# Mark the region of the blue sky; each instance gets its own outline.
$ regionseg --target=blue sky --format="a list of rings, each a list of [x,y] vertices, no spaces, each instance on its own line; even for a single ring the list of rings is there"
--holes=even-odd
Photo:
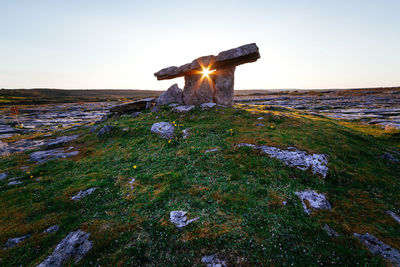
[[[234,1],[177,1],[69,0],[65,1],[55,0],[0,0],[0,88],[31,88],[36,87],[59,88],[88,88],[165,89],[176,82],[183,87],[183,78],[165,81],[157,81],[153,73],[164,67],[184,64],[200,56],[212,54],[255,41],[260,48],[261,60],[237,67],[235,89],[314,88],[336,88],[394,86],[400,86],[400,1],[378,0],[284,1]]]

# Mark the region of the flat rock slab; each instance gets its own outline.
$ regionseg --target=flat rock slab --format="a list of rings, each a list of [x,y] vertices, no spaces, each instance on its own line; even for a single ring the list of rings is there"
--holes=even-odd
[[[109,108],[110,112],[120,113],[119,114],[132,112],[136,111],[140,111],[144,110],[149,107],[149,102],[150,104],[155,102],[155,98],[144,98],[146,99],[142,99],[131,102],[113,106]]]
[[[167,122],[161,122],[157,123],[154,123],[151,128],[151,132],[158,134],[161,138],[168,139],[169,139],[173,138],[175,129],[173,125]]]
[[[187,220],[187,215],[186,217],[187,212],[183,211],[174,211],[170,212],[170,220],[174,225],[175,223],[176,227],[181,228],[185,226],[194,221],[198,220],[199,218],[197,217],[193,219]]]
[[[50,160],[62,158],[66,158],[70,157],[75,156],[80,152],[76,151],[64,152],[64,150],[60,148],[61,149],[54,149],[34,152],[30,154],[30,160],[32,161],[36,161],[39,165],[39,163],[43,163]]]
[[[87,196],[88,195],[92,194],[96,189],[97,188],[89,188],[91,189],[83,190],[79,191],[77,194],[71,197],[71,200],[75,200],[73,201],[79,200]]]
[[[46,147],[51,147],[59,145],[62,145],[72,141],[80,137],[79,136],[77,133],[77,135],[65,136],[61,136],[54,139],[50,139],[46,141],[45,140],[45,144],[48,146]]]
[[[328,209],[330,210],[332,208],[331,205],[323,194],[316,193],[315,191],[311,190],[307,190],[303,191],[294,192],[301,200],[304,210],[307,214],[311,214],[313,209],[314,210],[324,209]]]
[[[195,105],[180,105],[182,106],[178,106],[174,108],[173,109],[174,112],[188,112],[195,108]]]
[[[207,267],[225,267],[227,266],[225,261],[221,260],[215,255],[207,255],[209,256],[204,256],[201,261],[206,264]]]
[[[214,103],[210,102],[211,103],[204,103],[200,105],[200,107],[203,111],[204,110],[210,109],[216,106],[218,104]]]
[[[90,234],[85,232],[81,230],[77,230],[68,234],[57,246],[51,255],[47,257],[44,261],[36,267],[57,267],[62,266],[65,262],[71,258],[75,258],[75,263],[79,262],[87,252],[91,249],[93,245],[91,241],[89,240]]]
[[[360,240],[370,251],[372,254],[381,256],[391,263],[396,266],[400,266],[400,252],[397,250],[384,243],[374,236],[368,233],[364,234],[360,234],[354,233],[354,236]]]
[[[327,163],[328,165],[328,157],[323,154],[308,154],[304,151],[299,150],[295,148],[288,148],[287,150],[283,150],[275,147],[263,146],[259,146],[245,143],[241,143],[236,146],[241,147],[249,147],[260,150],[271,157],[278,159],[282,161],[287,165],[291,167],[295,167],[302,170],[307,170],[311,168],[313,174],[318,173],[322,175],[325,179],[328,171]]]
[[[17,245],[18,244],[31,236],[31,234],[27,234],[27,235],[19,237],[12,238],[8,239],[5,245],[4,250],[11,248]]]

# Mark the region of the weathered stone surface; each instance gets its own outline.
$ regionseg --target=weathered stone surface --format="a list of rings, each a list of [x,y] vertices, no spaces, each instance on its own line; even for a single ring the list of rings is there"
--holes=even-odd
[[[182,130],[183,138],[183,139],[187,139],[189,136],[190,132],[190,128],[189,128]]]
[[[183,104],[183,94],[182,89],[179,88],[177,84],[174,84],[164,92],[156,99],[155,104],[157,106],[165,105],[173,103],[179,104]]]
[[[22,184],[22,182],[20,181],[12,181],[10,182],[6,185],[10,186]]]
[[[65,144],[74,140],[78,138],[79,136],[77,133],[76,135],[66,136],[61,136],[54,139],[48,139],[46,143],[47,147],[52,147]]]
[[[104,126],[98,131],[97,136],[101,136],[109,133],[112,131],[113,127],[109,125],[106,125]]]
[[[156,98],[144,98],[146,99],[142,99],[127,103],[123,104],[117,105],[110,107],[110,112],[113,112],[121,114],[123,113],[127,113],[135,111],[141,111],[146,109],[147,106],[148,108],[148,103],[154,103],[155,99]]]
[[[213,148],[208,150],[207,150],[203,153],[207,153],[205,154],[215,152],[219,151],[219,148]]]
[[[185,85],[183,91],[183,101],[185,105],[199,105],[205,103],[213,102],[215,93],[215,88],[213,80],[208,78],[203,78],[201,74],[195,74],[191,75],[185,75]]]
[[[217,56],[210,55],[201,57],[194,60],[190,63],[185,64],[179,67],[173,66],[165,68],[153,74],[159,80],[170,79],[187,75],[193,73],[202,69],[202,66],[209,67],[212,69],[215,69],[235,66],[246,63],[253,62],[260,58],[259,49],[255,43],[245,45],[232,49],[220,52]]]
[[[8,173],[6,172],[2,172],[4,173],[0,173],[0,181],[6,179],[8,175]]]
[[[400,223],[400,217],[398,215],[391,211],[387,211],[385,212],[389,215],[395,220],[399,223]]]
[[[43,163],[50,160],[61,158],[65,158],[75,156],[80,152],[76,151],[64,152],[64,150],[60,148],[61,149],[54,149],[34,152],[30,154],[30,159],[31,161],[35,161],[38,163]]]
[[[317,209],[331,209],[331,205],[323,194],[316,193],[315,191],[311,190],[307,190],[303,191],[294,192],[301,200],[304,210],[307,214],[311,214],[312,212],[313,211],[309,209],[319,210]]]
[[[59,230],[59,226],[58,225],[54,225],[52,226],[51,226],[43,231],[42,234],[49,233],[53,233]]]
[[[194,221],[198,220],[199,218],[197,217],[193,219],[187,220],[187,215],[186,217],[187,212],[183,211],[174,211],[170,212],[170,220],[174,225],[175,223],[176,227],[181,228],[185,226]]]
[[[218,69],[216,74],[215,77],[215,89],[214,102],[220,105],[226,106],[230,106],[229,107],[233,105],[234,87],[234,79],[235,67],[233,66],[234,67],[229,67]]]
[[[209,256],[204,256],[201,261],[206,264],[207,267],[225,267],[227,266],[225,261],[221,260],[215,255],[207,255]]]
[[[18,244],[31,236],[31,234],[27,234],[27,235],[19,237],[12,238],[8,239],[5,245],[4,250],[11,248],[17,245]]]
[[[326,224],[323,226],[324,231],[325,230],[326,230],[329,236],[335,237],[339,236],[339,234],[329,226]]]
[[[133,112],[129,115],[134,118],[137,117],[141,114],[143,113],[141,112]]]
[[[75,200],[73,201],[79,200],[87,196],[88,195],[92,194],[96,189],[97,188],[90,188],[86,190],[81,190],[75,195],[71,197],[71,200]]]
[[[326,177],[328,170],[327,163],[328,165],[328,157],[323,154],[308,154],[295,148],[291,147],[286,150],[283,150],[275,147],[261,146],[257,146],[252,144],[242,143],[237,145],[240,147],[250,147],[254,149],[258,149],[273,158],[278,159],[282,161],[287,165],[293,167],[303,170],[311,169],[314,174],[317,173],[321,174],[324,177]]]
[[[171,139],[174,135],[174,133],[175,129],[173,125],[167,122],[160,122],[158,123],[154,123],[151,128],[151,132],[158,134],[161,138],[167,139]]]
[[[364,234],[360,234],[354,233],[354,236],[360,240],[370,251],[372,254],[381,256],[391,263],[396,266],[400,266],[400,252],[397,250],[384,243],[374,236],[368,233]]]
[[[71,258],[75,258],[75,263],[79,262],[87,252],[91,249],[93,245],[91,241],[89,240],[90,234],[85,232],[81,230],[77,230],[68,234],[57,246],[54,250],[52,254],[46,258],[46,259],[36,267],[57,267],[62,266],[65,262]]]
[[[174,112],[188,112],[196,107],[193,105],[186,106],[182,105],[180,106],[178,106],[174,108],[173,109]]]
[[[216,106],[218,104],[214,103],[210,102],[211,103],[204,103],[200,105],[200,107],[203,111],[204,110],[210,109]]]
[[[382,158],[392,162],[398,162],[400,161],[391,154],[387,152],[385,152],[382,156]]]

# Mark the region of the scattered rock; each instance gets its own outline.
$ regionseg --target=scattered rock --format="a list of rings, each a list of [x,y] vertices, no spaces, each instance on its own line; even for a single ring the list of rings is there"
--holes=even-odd
[[[6,172],[2,172],[4,173],[0,173],[0,181],[6,179],[8,175],[8,173]]]
[[[187,139],[189,136],[190,128],[187,128],[182,130],[183,135],[183,139]]]
[[[43,231],[42,234],[49,233],[53,233],[59,230],[59,226],[58,225],[54,225],[52,226],[51,226]]]
[[[131,187],[131,189],[135,188],[133,186],[134,181],[135,183],[135,178],[132,178],[129,182],[129,183]]]
[[[78,135],[73,135],[69,136],[65,136],[57,137],[58,138],[48,140],[47,144],[46,142],[47,147],[52,147],[68,143],[69,142],[78,138],[80,136]]]
[[[95,124],[99,124],[104,122],[107,121],[108,117],[107,115],[103,115],[101,118],[95,121]]]
[[[275,147],[263,146],[257,146],[252,144],[242,143],[237,145],[240,147],[250,147],[254,149],[258,149],[273,158],[278,159],[282,161],[287,165],[291,167],[296,167],[302,170],[306,170],[310,168],[314,174],[317,173],[321,174],[325,178],[328,171],[327,163],[328,164],[327,156],[323,154],[308,154],[304,151],[302,151],[292,147],[288,147],[287,151]]]
[[[215,148],[207,150],[206,149],[205,153],[210,153],[219,151],[219,148]]]
[[[81,191],[83,190],[80,191],[75,195],[71,197],[71,200],[79,200],[87,196],[88,195],[92,194],[96,189],[97,188],[92,188],[85,190]]]
[[[264,118],[265,117],[261,117],[257,118],[257,120],[263,120]]]
[[[383,159],[393,162],[398,162],[400,161],[391,154],[387,152],[385,152],[382,156]]]
[[[157,123],[154,123],[151,128],[151,132],[158,134],[161,138],[168,139],[169,139],[173,138],[175,129],[173,125],[167,122],[161,122]]]
[[[22,182],[20,181],[12,181],[10,182],[6,185],[10,186],[22,184]]]
[[[11,248],[17,245],[18,244],[31,236],[31,234],[27,234],[27,235],[19,237],[12,238],[8,239],[5,245],[4,250]]]
[[[141,112],[133,112],[129,115],[134,118],[137,117],[141,114],[143,113]]]
[[[203,111],[204,110],[210,109],[216,106],[216,103],[208,102],[210,103],[204,103],[200,105],[200,107]]]
[[[301,200],[304,210],[307,214],[311,214],[312,212],[309,208],[316,210],[321,209],[331,209],[331,205],[323,194],[316,193],[315,191],[311,190],[307,190],[303,191],[294,192]]]
[[[256,126],[261,126],[261,127],[265,126],[265,125],[261,123],[257,123]]]
[[[155,104],[156,106],[160,106],[169,104],[174,103],[179,104],[183,104],[182,95],[182,89],[179,88],[177,84],[174,84],[164,92],[156,99]]]
[[[90,128],[90,132],[91,134],[95,132],[97,130],[98,126],[96,125],[95,125]]]
[[[107,134],[111,132],[113,128],[113,126],[107,125],[104,126],[98,131],[97,136],[101,136]]]
[[[36,267],[57,267],[62,266],[65,262],[71,258],[75,258],[75,263],[79,262],[88,251],[92,248],[93,244],[89,239],[90,233],[87,233],[81,230],[77,230],[68,234],[57,246],[54,250],[52,254],[46,258],[46,259]]]
[[[387,211],[385,212],[389,215],[395,220],[399,223],[400,223],[400,217],[398,215],[391,211]]]
[[[180,105],[182,106],[178,106],[174,108],[173,109],[174,112],[188,112],[194,108],[196,107],[193,105],[184,106],[186,105]]]
[[[127,103],[123,104],[117,105],[110,107],[110,112],[113,112],[121,114],[124,113],[128,113],[134,111],[141,111],[147,109],[145,108],[149,108],[149,104],[147,103],[150,103],[150,105],[155,102],[155,98],[144,98],[146,99],[142,99]]]
[[[129,127],[126,127],[121,130],[125,132],[129,130]]]
[[[61,158],[66,158],[70,157],[75,156],[80,152],[78,151],[64,152],[64,150],[60,148],[61,149],[54,149],[34,152],[30,154],[30,160],[32,161],[36,161],[39,165],[39,163],[43,163],[50,160]]]
[[[172,108],[179,106],[179,104],[172,103],[172,104],[167,105]]]
[[[323,230],[324,228],[327,232],[329,236],[336,237],[340,235],[334,230],[326,224],[323,226]]]
[[[181,228],[189,224],[190,223],[199,219],[197,216],[196,218],[189,220],[187,220],[187,215],[186,217],[187,212],[183,211],[173,211],[171,212],[170,213],[170,221],[174,224],[179,228]]]
[[[393,264],[393,265],[400,266],[400,252],[384,243],[374,236],[368,233],[364,234],[360,234],[354,233],[354,236],[360,240],[370,251],[372,254],[381,256]]]
[[[210,255],[208,256],[204,256],[201,261],[206,264],[207,267],[225,267],[227,266],[225,262],[225,261],[220,260],[216,255]]]

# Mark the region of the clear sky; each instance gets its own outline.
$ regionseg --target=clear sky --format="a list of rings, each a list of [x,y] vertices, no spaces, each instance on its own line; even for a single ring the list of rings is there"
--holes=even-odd
[[[261,59],[254,63],[242,65],[236,69],[235,89],[314,88],[338,88],[363,87],[400,86],[400,0],[283,0],[209,1],[139,0],[0,0],[0,88],[31,88],[36,87],[59,88],[77,88],[166,89],[175,82],[183,86],[183,78],[158,82],[153,73],[165,67],[187,63],[200,56],[212,54],[248,43],[256,42],[260,49]]]

